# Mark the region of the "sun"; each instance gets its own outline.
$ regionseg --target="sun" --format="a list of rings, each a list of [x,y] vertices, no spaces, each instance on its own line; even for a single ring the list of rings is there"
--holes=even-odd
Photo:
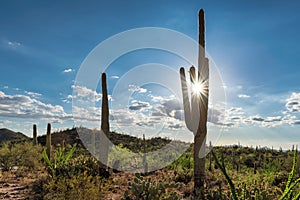
[[[192,84],[192,90],[193,94],[198,95],[204,94],[205,90],[204,86],[205,87],[203,83],[199,82],[196,82]]]

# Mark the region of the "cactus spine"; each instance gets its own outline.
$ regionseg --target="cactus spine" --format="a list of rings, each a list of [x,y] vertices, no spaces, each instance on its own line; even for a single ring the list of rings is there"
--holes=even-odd
[[[194,189],[195,199],[204,199],[204,192],[205,170],[205,148],[207,129],[206,122],[207,124],[208,98],[208,88],[209,84],[208,81],[209,77],[208,60],[205,56],[205,39],[204,12],[202,8],[199,12],[199,39],[198,62],[198,70],[196,74],[196,68],[192,66],[190,69],[190,78],[192,84],[200,84],[202,89],[197,95],[192,93],[190,102],[189,98],[185,75],[184,68],[180,69],[182,92],[183,96],[184,110],[185,122],[188,129],[194,133]]]
[[[51,153],[51,125],[52,124],[48,123],[47,128],[46,143],[46,148],[47,148],[46,152],[49,159],[50,159]]]
[[[34,145],[38,144],[37,137],[37,128],[36,124],[33,124],[33,143]]]
[[[100,158],[103,162],[103,164],[107,166],[108,156],[108,144],[104,142],[103,143],[104,139],[105,135],[107,135],[106,136],[110,133],[109,126],[109,116],[108,97],[107,89],[106,74],[104,73],[102,73],[102,100],[101,119],[101,129],[102,131],[100,136],[101,148],[102,148],[100,152]]]

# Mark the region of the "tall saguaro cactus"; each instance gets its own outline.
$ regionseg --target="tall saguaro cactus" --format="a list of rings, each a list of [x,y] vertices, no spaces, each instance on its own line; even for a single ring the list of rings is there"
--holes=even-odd
[[[33,124],[33,143],[35,146],[38,142],[37,141],[37,128],[36,124]]]
[[[205,33],[204,16],[204,12],[202,8],[199,12],[199,36],[198,40],[199,44],[198,57],[198,69],[196,74],[196,68],[192,66],[190,69],[190,76],[192,91],[190,100],[187,86],[185,73],[184,68],[180,69],[182,92],[183,96],[184,109],[185,121],[188,129],[194,133],[194,189],[195,199],[204,199],[204,192],[205,170],[205,149],[207,130],[207,121],[208,103],[209,73],[208,58],[205,57]]]
[[[109,116],[108,97],[107,89],[106,74],[104,73],[102,73],[102,101],[101,120],[101,129],[102,131],[100,136],[101,148],[100,158],[103,162],[103,164],[107,165],[108,157],[108,143],[104,142],[105,141],[104,139],[105,135],[107,136],[110,132],[109,123]]]
[[[47,128],[46,143],[46,149],[47,147],[46,152],[48,157],[50,160],[51,152],[51,125],[52,124],[48,123]]]

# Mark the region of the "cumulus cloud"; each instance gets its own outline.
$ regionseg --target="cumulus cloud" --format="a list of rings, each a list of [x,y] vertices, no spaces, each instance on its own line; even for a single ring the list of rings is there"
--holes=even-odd
[[[145,88],[139,87],[141,86],[133,85],[129,85],[129,87],[128,91],[133,92],[142,93],[146,93],[147,91],[147,89]]]
[[[76,70],[69,68],[64,70],[63,69],[63,73],[67,73],[74,72]]]
[[[238,98],[244,98],[242,99],[250,98],[252,96],[244,94],[240,94],[239,93]]]
[[[300,125],[299,120],[297,116],[299,114],[300,110],[300,93],[296,93],[294,92],[287,98],[286,99],[285,108],[287,109],[282,111],[282,115],[278,115],[272,116],[273,115],[265,116],[267,115],[262,116],[258,114],[254,115],[247,115],[243,110],[241,107],[237,107],[231,108],[226,111],[227,113],[225,120],[225,122],[233,127],[236,127],[242,124],[248,124],[261,126],[266,127],[274,127],[284,125]]]
[[[67,114],[64,110],[62,106],[58,105],[47,104],[33,98],[34,97],[23,95],[8,95],[1,91],[0,92],[0,117],[23,118],[31,119],[50,120],[55,120],[53,119],[61,120],[65,120],[70,119],[73,117],[71,115]]]
[[[73,94],[72,98],[77,98],[78,101],[83,100],[81,101],[85,101],[87,100],[91,101],[95,100],[97,102],[101,100],[102,96],[102,94],[98,93],[95,91],[86,87],[82,86],[81,86],[74,85],[70,87],[73,89]]]
[[[162,116],[166,115],[177,119],[182,120],[182,115],[181,117],[182,111],[181,103],[176,99],[173,96],[168,98],[159,97],[151,96],[153,97],[152,100],[157,103],[154,107],[155,108],[155,112],[153,112],[153,115],[160,116],[158,115]]]
[[[73,95],[69,95],[68,94],[67,99],[74,99],[78,102],[98,102],[102,100],[102,94],[95,91],[84,86],[72,85],[71,87],[73,90]],[[113,100],[111,96],[112,95],[108,95],[108,100]]]
[[[72,109],[73,113],[73,117],[74,117],[77,123],[79,122],[94,121],[92,122],[98,121],[100,120],[101,114],[101,109],[96,107],[83,107],[73,106]]]
[[[28,95],[33,97],[36,98],[42,96],[42,94],[34,92],[29,91],[25,91],[25,94],[29,94]]]
[[[134,115],[131,114],[128,110],[122,109],[118,109],[116,110],[112,110],[111,113],[111,117],[114,123],[116,123],[121,126],[132,126],[136,120],[135,121]]]
[[[286,98],[286,103],[285,105],[286,109],[290,112],[300,112],[300,93],[292,93],[290,97],[287,100]]]
[[[129,107],[130,110],[140,110],[144,108],[149,108],[150,106],[151,105],[147,102],[139,101],[133,101],[133,105],[132,103]]]
[[[109,77],[112,79],[119,79],[119,76],[114,75],[114,76]]]
[[[11,46],[9,47],[14,47],[15,48],[21,46],[21,43],[14,41],[7,41],[7,45]]]

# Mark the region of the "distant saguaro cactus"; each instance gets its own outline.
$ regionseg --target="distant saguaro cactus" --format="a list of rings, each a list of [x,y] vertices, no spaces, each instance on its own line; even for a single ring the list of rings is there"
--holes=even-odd
[[[202,8],[199,12],[199,36],[198,65],[198,69],[197,74],[194,65],[190,69],[190,77],[192,88],[191,100],[190,102],[189,97],[184,68],[180,68],[181,81],[184,109],[185,122],[188,129],[194,133],[194,189],[195,199],[204,199],[205,164],[205,147],[207,131],[207,115],[208,109],[209,67],[208,68],[209,63],[208,58],[205,57],[205,35],[204,16],[204,12]]]
[[[36,124],[33,124],[33,144],[36,145],[38,143],[37,138],[37,128]]]
[[[48,123],[47,128],[46,143],[46,148],[47,148],[46,152],[49,159],[50,159],[51,153],[51,125],[52,124]]]
[[[108,147],[109,149],[108,143],[104,142],[105,134],[106,136],[110,133],[109,120],[109,115],[108,98],[107,85],[106,78],[106,74],[104,73],[102,73],[102,100],[101,119],[101,129],[102,131],[100,137],[101,146],[100,157],[101,161],[103,161],[103,164],[107,166],[108,156]]]

